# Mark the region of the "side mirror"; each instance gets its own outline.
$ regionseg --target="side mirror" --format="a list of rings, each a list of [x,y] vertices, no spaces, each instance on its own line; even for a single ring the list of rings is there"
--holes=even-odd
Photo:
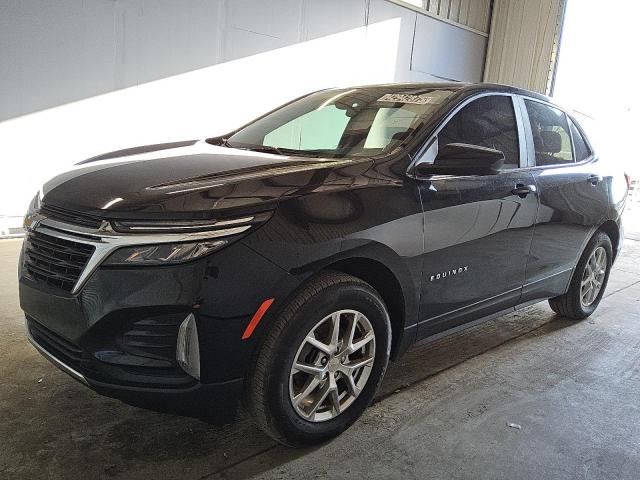
[[[416,172],[419,176],[432,175],[497,175],[504,164],[504,153],[498,150],[474,145],[459,143],[453,143],[444,146],[440,149],[433,163],[419,163],[416,167]]]

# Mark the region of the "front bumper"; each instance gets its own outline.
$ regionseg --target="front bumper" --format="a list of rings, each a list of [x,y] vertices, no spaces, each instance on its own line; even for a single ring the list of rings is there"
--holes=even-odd
[[[87,354],[79,349],[69,350],[70,344],[33,320],[27,317],[26,322],[27,338],[37,351],[54,365],[74,379],[102,395],[114,398],[135,406],[165,412],[191,416],[213,421],[231,419],[235,414],[239,400],[242,394],[243,382],[242,378],[222,382],[202,383],[181,372],[177,377],[187,380],[185,384],[179,386],[166,384],[162,385],[166,378],[155,377],[152,372],[146,372],[154,386],[136,386],[129,382],[113,383],[107,380],[105,376],[98,377],[100,369],[96,367],[99,362],[94,359],[89,361]]]
[[[27,319],[27,336],[30,343],[35,347],[37,351],[58,368],[76,380],[102,395],[117,399],[134,406],[165,412],[198,417],[206,420],[221,421],[233,418],[243,391],[243,378],[218,383],[206,384],[197,382],[186,388],[150,388],[127,386],[102,382],[88,378],[82,373],[61,359],[46,346],[39,342],[34,336]]]
[[[101,394],[119,399],[136,406],[206,418],[233,412],[241,394],[243,381],[260,331],[245,341],[241,337],[253,314],[266,298],[285,298],[297,284],[287,273],[239,241],[214,254],[191,263],[162,267],[118,268],[98,267],[77,293],[65,292],[28,275],[24,268],[19,269],[20,304],[25,313],[29,340],[41,354],[72,377]],[[190,313],[196,318],[200,355],[200,380],[191,377],[180,368],[176,360],[176,344],[179,325]]]

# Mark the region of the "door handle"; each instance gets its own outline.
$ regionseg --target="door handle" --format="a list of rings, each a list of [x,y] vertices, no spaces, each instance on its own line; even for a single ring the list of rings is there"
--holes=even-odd
[[[603,179],[603,177],[599,175],[597,175],[593,174],[595,175],[590,175],[587,180],[590,183],[594,186],[598,185]]]
[[[511,193],[520,197],[520,198],[524,198],[530,193],[534,193],[538,190],[537,189],[535,185],[528,185],[522,184],[518,183],[520,184],[516,184],[515,188],[511,190]]]

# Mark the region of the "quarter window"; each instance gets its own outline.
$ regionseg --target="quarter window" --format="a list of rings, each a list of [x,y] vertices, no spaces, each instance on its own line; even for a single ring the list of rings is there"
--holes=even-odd
[[[572,121],[570,124],[571,133],[572,133],[576,161],[580,161],[584,160],[590,156],[591,152],[583,136]]]
[[[535,152],[536,165],[551,165],[573,163],[574,159],[568,123],[566,115],[560,110],[541,103],[534,101],[525,100],[533,137]]]
[[[502,151],[505,157],[504,169],[519,168],[519,145],[517,125],[511,97],[502,95],[491,95],[482,97],[471,102],[462,108],[445,126],[438,135],[438,144],[439,148],[452,143],[462,143],[491,148]]]

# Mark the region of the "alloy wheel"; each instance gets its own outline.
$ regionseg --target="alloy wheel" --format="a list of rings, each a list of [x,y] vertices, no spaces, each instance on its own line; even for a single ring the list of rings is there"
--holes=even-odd
[[[369,378],[375,358],[375,334],[371,322],[360,312],[353,310],[340,310],[326,316],[315,325],[307,335],[298,349],[289,376],[289,393],[291,402],[297,414],[306,420],[313,422],[320,422],[330,420],[338,416],[353,403],[362,391]]]
[[[586,264],[582,277],[580,289],[580,300],[583,307],[588,307],[593,304],[602,288],[604,282],[607,266],[607,254],[604,248],[601,246],[594,250]]]

